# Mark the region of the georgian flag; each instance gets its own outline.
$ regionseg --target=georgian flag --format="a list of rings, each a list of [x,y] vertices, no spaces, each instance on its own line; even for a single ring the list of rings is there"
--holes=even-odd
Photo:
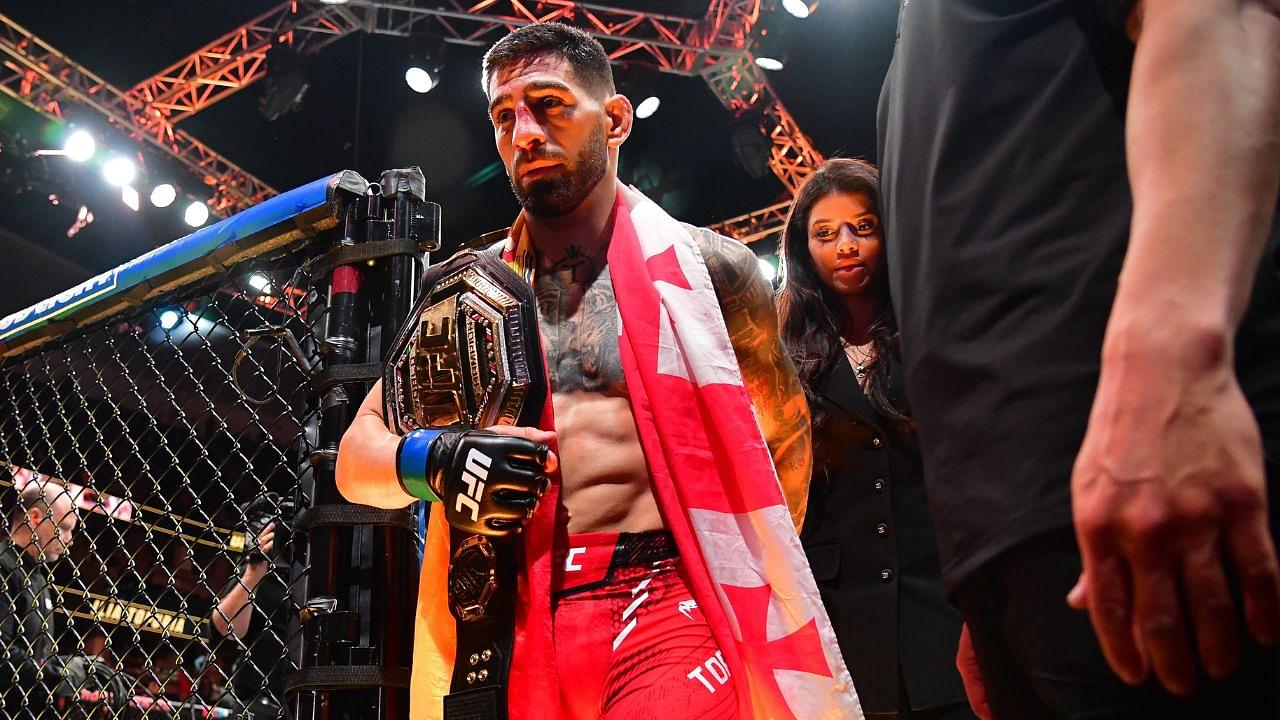
[[[680,548],[696,598],[719,643],[740,692],[741,717],[778,720],[830,720],[863,717],[857,697],[790,516],[769,451],[753,410],[705,263],[690,232],[641,194],[621,186],[608,259],[621,320],[619,341],[632,407],[662,513]]]

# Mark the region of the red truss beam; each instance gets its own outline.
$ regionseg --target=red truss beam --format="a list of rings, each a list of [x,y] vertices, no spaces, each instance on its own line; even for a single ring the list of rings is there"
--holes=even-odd
[[[266,52],[276,44],[290,45],[299,52],[315,52],[336,40],[364,27],[364,18],[346,6],[290,1],[253,19],[218,38],[127,91],[124,101],[146,107],[154,132],[163,133],[174,123],[201,110],[250,84],[266,74]]]
[[[791,194],[795,193],[809,173],[821,163],[823,158],[799,127],[794,118],[778,98],[759,67],[755,63],[750,51],[743,56],[709,68],[702,75],[722,102],[737,118],[758,113],[762,130],[771,140],[769,163],[770,168]]]
[[[290,0],[220,37],[128,91],[123,93],[0,15],[5,34],[0,47],[17,62],[6,62],[0,88],[44,114],[61,119],[63,99],[95,109],[133,136],[143,138],[178,160],[215,190],[214,211],[236,212],[270,197],[275,191],[173,125],[263,77],[267,50],[280,43],[302,52],[314,52],[355,31],[404,36],[429,30],[456,44],[488,45],[514,26],[559,20],[580,27],[601,40],[612,59],[648,62],[667,72],[702,76],[735,116],[757,111],[772,145],[770,167],[792,193],[821,158],[774,93],[748,51],[752,29],[759,18],[761,0],[712,0],[702,20],[607,7],[570,0],[448,0],[439,7],[418,7],[413,0],[356,0],[344,5],[329,5],[316,0]]]
[[[725,220],[710,226],[712,230],[747,244],[766,239],[782,231],[785,225],[787,215],[791,206],[791,201],[787,200],[746,214]]]
[[[480,46],[489,46],[512,28],[533,23],[559,21],[579,26],[602,41],[613,60],[644,60],[667,72],[692,75],[705,65],[741,55],[741,46],[709,43],[702,22],[689,18],[611,8],[569,0],[486,0],[467,3],[451,0],[436,7],[420,7],[411,0],[359,0],[343,5],[328,5],[315,0],[290,0],[218,38],[128,91],[129,100],[146,106],[158,132],[163,132],[165,123],[172,124],[199,111],[258,80],[266,73],[266,52],[275,45],[286,44],[301,52],[316,52],[344,36],[362,29],[370,33],[405,36],[417,32],[433,32],[450,42]]]
[[[758,113],[761,129],[771,141],[769,167],[793,196],[804,180],[823,159],[777,96],[750,52],[753,28],[758,21],[761,8],[761,0],[713,0],[706,19],[707,26],[717,28],[713,42],[744,48],[747,52],[704,68],[701,74],[716,95],[735,117]],[[791,202],[784,201],[759,210],[726,220],[711,227],[717,231],[750,244],[777,234],[783,230]]]
[[[286,43],[303,52],[315,52],[354,30],[403,36],[416,32],[433,32],[454,43],[485,46],[516,26],[558,20],[583,28],[602,41],[612,60],[639,60],[675,74],[701,74],[729,110],[738,116],[757,110],[762,118],[762,130],[771,140],[770,167],[792,194],[821,158],[776,95],[747,50],[761,9],[761,0],[712,0],[702,20],[612,8],[569,0],[484,0],[469,2],[450,0],[439,7],[419,7],[410,0],[359,0],[343,5],[328,5],[315,0],[288,1],[213,41],[129,91],[131,99],[148,107],[158,132],[254,82],[266,73],[265,56],[273,44]],[[763,212],[762,218],[773,218],[777,213]]]
[[[4,15],[0,13],[0,91],[56,121],[63,121],[67,103],[78,105],[98,112],[119,129],[136,139],[144,140],[176,160],[213,189],[212,211],[223,214],[238,211],[258,203],[275,194],[275,190],[186,133],[168,126],[163,133],[152,132],[153,122],[144,106],[130,99],[124,92],[87,70]]]

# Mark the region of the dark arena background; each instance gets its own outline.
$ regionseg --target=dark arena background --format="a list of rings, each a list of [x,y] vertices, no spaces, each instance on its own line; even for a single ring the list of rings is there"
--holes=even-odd
[[[894,42],[897,0],[619,0],[613,3],[423,0],[178,3],[146,0],[6,2],[0,12],[0,381],[0,511],[15,518],[22,489],[56,480],[70,493],[81,519],[66,557],[48,567],[51,606],[0,619],[0,718],[195,717],[405,718],[420,529],[414,511],[375,511],[343,502],[332,481],[336,445],[416,295],[421,269],[476,238],[509,225],[518,209],[496,152],[478,77],[482,52],[510,28],[536,21],[563,21],[592,32],[612,56],[619,87],[642,112],[621,154],[620,175],[681,220],[714,228],[752,245],[772,278],[778,230],[793,191],[822,157],[875,157],[875,103]],[[255,609],[259,630],[243,640],[216,631],[219,599],[238,583]],[[31,667],[19,628],[29,623],[55,627],[55,662]],[[257,535],[270,524],[276,529],[269,558],[257,550]]]

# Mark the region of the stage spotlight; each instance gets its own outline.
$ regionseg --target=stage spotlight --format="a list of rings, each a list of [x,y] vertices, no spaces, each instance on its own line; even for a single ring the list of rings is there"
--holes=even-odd
[[[132,182],[136,174],[136,166],[127,158],[116,156],[108,160],[103,167],[103,176],[110,185],[123,186]]]
[[[159,315],[159,324],[162,329],[168,331],[176,327],[181,320],[181,316],[177,310],[171,309],[166,309]]]
[[[427,93],[437,85],[437,78],[433,77],[430,71],[425,68],[416,65],[407,69],[405,75],[406,82],[411,89],[418,93]]]
[[[150,196],[150,200],[153,205],[158,208],[165,208],[172,204],[176,198],[176,190],[174,186],[166,182],[155,187]]]
[[[813,10],[808,3],[803,0],[782,0],[782,6],[784,10],[793,16],[799,19],[804,19],[809,17]]]
[[[269,292],[271,282],[268,276],[260,272],[254,272],[248,280],[248,285],[255,290],[259,292]]]
[[[208,207],[202,202],[196,201],[188,205],[184,213],[184,219],[187,224],[193,227],[200,227],[208,220],[209,214]]]
[[[96,144],[93,137],[87,132],[83,130],[76,130],[70,134],[64,143],[63,150],[64,154],[73,161],[82,162],[89,160],[94,154],[96,150]]]
[[[121,189],[121,195],[123,203],[136,213],[140,208],[140,197],[137,191],[129,185],[124,185]]]
[[[752,51],[757,66],[768,71],[779,71],[784,69],[787,59],[787,53],[785,37],[787,27],[784,17],[774,13],[765,17],[757,26]]]
[[[758,261],[761,273],[769,283],[772,283],[776,277],[777,273],[777,268],[767,257],[758,257]]]
[[[305,67],[298,55],[288,46],[278,45],[271,48],[267,53],[267,73],[263,82],[264,88],[258,102],[259,110],[264,117],[273,122],[283,115],[298,109],[310,86]]]
[[[659,72],[654,66],[634,63],[624,63],[615,74],[617,91],[630,99],[634,106],[636,119],[645,119],[652,116],[659,108],[661,102],[658,85],[659,79]]]
[[[646,119],[652,116],[658,109],[660,105],[660,98],[654,95],[651,95],[639,103],[635,109],[635,116],[639,119]]]
[[[431,35],[420,35],[410,38],[411,45],[408,54],[408,66],[405,73],[405,81],[412,90],[418,93],[426,93],[438,86],[444,67],[445,43],[442,38]]]
[[[783,59],[770,56],[761,56],[756,58],[755,64],[761,68],[768,71],[779,71],[784,69],[785,63]]]

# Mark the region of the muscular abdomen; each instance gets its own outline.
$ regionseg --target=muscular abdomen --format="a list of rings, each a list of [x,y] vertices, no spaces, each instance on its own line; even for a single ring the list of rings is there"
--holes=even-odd
[[[627,397],[589,392],[554,393],[553,399],[562,482],[562,502],[568,511],[568,533],[636,531],[664,528],[652,491],[647,469]]]
[[[561,502],[568,511],[568,532],[637,532],[663,528],[630,407],[618,346],[617,307],[604,258],[584,254],[572,247],[542,268],[534,284],[538,295],[540,332],[552,390],[562,487]]]

